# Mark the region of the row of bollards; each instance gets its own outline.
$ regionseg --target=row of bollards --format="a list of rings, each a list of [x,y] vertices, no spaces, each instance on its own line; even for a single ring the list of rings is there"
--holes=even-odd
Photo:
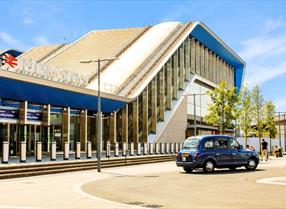
[[[122,143],[121,155],[126,157],[128,154],[131,156],[137,155],[170,154],[178,152],[182,147],[182,143],[133,143],[133,142],[129,144],[125,143]],[[106,147],[106,157],[109,158],[111,157],[111,153],[113,152],[114,157],[119,157],[120,151],[119,147],[120,147],[118,142],[114,143],[112,146],[110,142],[107,142]],[[3,141],[2,148],[2,163],[8,163],[9,159],[9,141]],[[36,162],[42,162],[42,142],[37,141],[35,145],[35,158]],[[22,141],[20,144],[20,162],[26,162],[26,142]],[[50,161],[56,161],[57,152],[56,151],[56,142],[51,142],[50,147]],[[69,149],[70,145],[69,142],[65,142],[64,145],[63,156],[63,160],[69,160]],[[75,159],[81,159],[81,143],[76,141],[75,152]],[[92,146],[89,140],[86,145],[86,158],[91,160],[92,154]]]

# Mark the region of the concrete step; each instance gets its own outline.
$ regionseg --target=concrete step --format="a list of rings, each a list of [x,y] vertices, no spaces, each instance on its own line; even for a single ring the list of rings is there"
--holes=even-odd
[[[78,171],[94,169],[98,168],[97,167],[97,160],[88,160],[88,162],[84,161],[79,162],[73,161],[68,162],[64,163],[63,162],[57,163],[32,164],[26,165],[22,164],[17,166],[13,165],[5,167],[5,169],[0,169],[0,179],[4,179],[24,177],[40,175],[54,174],[59,173]],[[124,166],[135,165],[160,162],[171,161],[175,159],[175,155],[150,156],[130,157],[126,158],[108,159],[104,159],[101,164],[102,168],[106,168]]]

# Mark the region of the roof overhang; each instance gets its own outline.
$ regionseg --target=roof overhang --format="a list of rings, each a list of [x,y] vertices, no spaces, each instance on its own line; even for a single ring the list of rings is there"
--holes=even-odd
[[[9,99],[20,101],[26,101],[39,104],[50,104],[54,106],[70,107],[77,109],[85,109],[93,111],[97,111],[98,92],[93,90],[82,88],[72,86],[52,81],[37,78],[8,71],[0,70],[0,98],[4,98]],[[101,93],[101,106],[102,112],[112,112],[117,110],[132,100],[123,97],[109,94],[105,93]]]
[[[244,76],[245,67],[246,63],[229,47],[213,32],[205,25],[204,24],[200,22],[196,22],[190,34],[192,36],[198,40],[206,46],[212,51],[222,58],[227,62],[233,66],[235,71],[234,74],[234,83],[238,90],[239,91],[241,87],[243,82]]]

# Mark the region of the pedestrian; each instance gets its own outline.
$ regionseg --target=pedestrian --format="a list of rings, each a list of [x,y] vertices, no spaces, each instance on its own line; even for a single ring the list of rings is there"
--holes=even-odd
[[[255,151],[255,149],[253,145],[251,145],[247,144],[246,147],[246,149],[253,151]]]
[[[268,159],[268,149],[267,148],[268,144],[263,138],[262,140],[262,145],[261,143],[262,146],[261,159],[263,162],[263,157],[265,157],[266,162]]]

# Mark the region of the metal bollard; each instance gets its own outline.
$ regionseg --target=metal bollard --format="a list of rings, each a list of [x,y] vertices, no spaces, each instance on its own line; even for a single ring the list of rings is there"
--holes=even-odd
[[[69,160],[69,142],[64,142],[64,158],[62,159],[66,160]]]
[[[87,143],[86,156],[87,159],[91,159],[92,157],[92,148],[91,143],[89,140]]]
[[[174,143],[170,143],[170,153],[174,153]]]
[[[51,142],[51,146],[50,159],[52,161],[56,161],[56,142]]]
[[[155,154],[159,154],[159,143],[155,143]]]
[[[42,160],[42,142],[38,141],[36,143],[36,161],[39,162]]]
[[[146,155],[148,154],[148,143],[144,142],[143,147],[143,154]]]
[[[80,142],[76,142],[76,148],[75,159],[80,159],[81,151],[81,146]]]
[[[109,158],[110,158],[111,154],[111,145],[109,141],[108,141],[106,145],[106,157]]]
[[[165,143],[165,154],[169,154],[170,152],[169,147],[170,149],[169,144],[170,143]]]
[[[26,162],[26,142],[22,141],[21,140],[20,147],[20,162]]]
[[[160,153],[163,154],[164,154],[164,150],[165,152],[164,147],[165,149],[164,143],[160,143]]]
[[[117,157],[119,156],[119,146],[118,142],[115,142],[114,149],[115,149],[114,152],[114,156]]]
[[[139,142],[137,145],[137,155],[141,155],[141,144]]]
[[[127,154],[127,144],[124,142],[123,141],[122,148],[122,156],[126,156]]]
[[[153,145],[155,145],[153,143],[149,143],[149,154],[152,155],[153,155],[153,151],[154,147]]]
[[[130,144],[130,155],[133,156],[134,156],[134,143],[132,141]]]
[[[3,141],[2,146],[2,163],[8,163],[9,159],[9,142],[7,141]]]

